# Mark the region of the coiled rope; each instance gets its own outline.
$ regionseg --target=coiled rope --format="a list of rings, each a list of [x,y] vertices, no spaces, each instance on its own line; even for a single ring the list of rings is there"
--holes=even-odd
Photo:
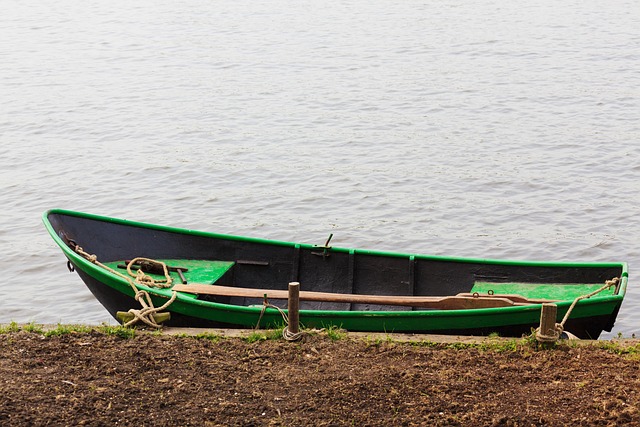
[[[98,261],[97,256],[84,251],[79,245],[70,243],[75,252],[79,254],[92,263],[99,266],[112,273],[126,280],[130,285],[134,293],[134,299],[141,305],[141,309],[131,309],[127,311],[135,317],[122,325],[126,327],[132,326],[139,322],[141,322],[151,327],[159,329],[163,326],[155,321],[154,315],[166,309],[174,302],[177,297],[177,292],[173,291],[171,297],[166,303],[159,307],[155,307],[148,292],[138,288],[138,284],[150,287],[161,288],[169,288],[172,284],[172,280],[169,274],[166,264],[160,261],[139,257],[130,261],[127,266],[127,276],[112,268]],[[144,273],[142,269],[138,269],[136,273],[132,273],[132,266],[139,262],[145,262],[161,266],[164,273],[165,279],[158,280]]]
[[[578,302],[583,299],[587,299],[600,293],[619,283],[620,279],[617,277],[610,280],[605,281],[605,285],[598,289],[588,294],[577,297],[573,302],[560,323],[556,323],[554,328],[546,331],[541,331],[539,326],[535,331],[536,340],[543,343],[549,343],[557,341],[564,331],[564,326]]]
[[[265,295],[263,301],[263,305],[256,325],[254,328],[254,330],[258,329],[262,318],[267,308],[273,308],[277,310],[281,315],[285,323],[285,327],[282,332],[284,340],[291,341],[295,341],[299,340],[302,336],[302,332],[293,333],[289,329],[289,319],[287,313],[281,308],[270,303]]]

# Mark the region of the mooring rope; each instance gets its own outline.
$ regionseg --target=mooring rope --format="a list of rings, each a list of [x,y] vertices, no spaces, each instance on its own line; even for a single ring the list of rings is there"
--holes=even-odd
[[[302,336],[302,332],[293,333],[289,329],[289,319],[287,313],[281,308],[277,306],[270,303],[265,295],[263,301],[263,305],[257,322],[254,330],[258,329],[262,318],[267,308],[273,308],[279,311],[284,321],[285,325],[283,332],[283,338],[288,341],[295,341],[299,340]]]
[[[587,299],[600,293],[619,283],[620,279],[618,277],[605,281],[605,285],[598,289],[588,294],[583,295],[576,298],[575,299],[566,313],[563,319],[560,323],[556,323],[554,328],[547,331],[541,331],[539,326],[535,332],[537,341],[545,343],[554,342],[558,340],[564,331],[564,325],[568,320],[574,308],[580,300]]]
[[[97,256],[84,251],[83,248],[76,244],[74,250],[79,254],[92,263],[99,266],[112,273],[126,280],[130,285],[134,293],[134,299],[141,305],[141,309],[131,309],[127,312],[134,316],[133,319],[123,324],[124,327],[132,326],[139,322],[142,322],[151,327],[161,329],[162,325],[156,322],[154,318],[154,314],[161,312],[171,305],[177,297],[177,292],[173,291],[171,297],[166,303],[159,307],[155,307],[148,292],[138,288],[137,284],[144,285],[149,287],[166,288],[170,287],[172,283],[166,264],[160,261],[139,257],[132,260],[128,263],[127,268],[129,277],[98,261]],[[132,273],[132,266],[140,262],[145,262],[158,265],[162,267],[165,277],[163,280],[157,280],[144,273],[142,269],[138,269],[137,273]]]
[[[136,278],[136,283],[146,285],[151,287],[166,288],[171,287],[172,283],[172,279],[170,276],[167,265],[163,262],[141,257],[137,257],[130,261],[127,266],[127,271],[130,276]],[[132,271],[132,266],[137,264],[142,265],[145,264],[154,264],[162,268],[165,279],[161,280],[155,279],[144,273],[143,269],[139,268],[135,274]]]

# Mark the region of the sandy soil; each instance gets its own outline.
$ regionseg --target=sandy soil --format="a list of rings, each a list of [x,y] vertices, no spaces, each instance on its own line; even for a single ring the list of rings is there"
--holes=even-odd
[[[143,333],[129,339],[96,331],[46,337],[40,333],[14,332],[0,335],[0,425],[106,425],[297,426],[484,425],[488,426],[591,425],[640,425],[640,346],[620,354],[600,346],[564,346],[551,350],[540,350],[528,345],[467,346],[446,344],[422,344],[355,338],[332,339],[322,334],[304,336],[303,341],[261,340],[254,342],[239,338],[200,339]]]

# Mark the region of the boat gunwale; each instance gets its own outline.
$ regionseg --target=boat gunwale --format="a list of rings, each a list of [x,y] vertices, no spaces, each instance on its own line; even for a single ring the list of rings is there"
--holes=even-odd
[[[67,253],[74,253],[53,230],[53,226],[48,219],[49,215],[58,214],[135,227],[188,235],[270,245],[307,249],[317,249],[320,247],[310,244],[235,235],[190,229],[154,224],[62,209],[51,209],[44,212],[42,217],[47,229],[58,245],[65,249]],[[476,263],[498,265],[522,266],[583,268],[608,268],[617,267],[621,268],[621,279],[628,276],[628,267],[626,262],[587,262],[528,260],[460,257],[441,255],[433,255],[387,251],[336,247],[332,246],[331,251],[364,255],[419,259],[435,261],[462,263]],[[620,292],[624,288],[620,286]]]

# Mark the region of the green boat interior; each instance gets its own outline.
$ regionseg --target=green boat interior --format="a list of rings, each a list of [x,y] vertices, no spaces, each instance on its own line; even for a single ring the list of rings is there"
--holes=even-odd
[[[599,283],[501,283],[497,282],[475,281],[470,289],[456,295],[471,298],[492,296],[505,298],[522,303],[535,303],[542,300],[555,301],[564,301],[571,300],[598,290],[603,285]],[[259,283],[235,283],[234,276],[235,265],[268,266],[268,263],[255,261],[231,261],[179,259],[161,259],[156,261],[166,265],[173,284],[194,285],[215,285],[257,289],[261,289],[267,297],[272,289],[262,289]],[[256,305],[263,301],[258,297],[229,296],[222,293],[216,295],[217,287],[212,286],[209,293],[186,293],[192,297],[215,302],[238,305]],[[157,265],[141,265],[141,263],[134,263],[130,265],[133,277],[139,268],[155,280],[163,280],[164,272],[159,270]],[[318,309],[319,304],[323,304],[322,308],[346,309],[345,303],[326,301],[303,301],[302,309]],[[109,268],[125,272],[131,260],[122,260],[105,263]],[[407,310],[424,309],[410,304],[410,300],[403,306],[384,305],[385,309]],[[614,295],[616,291],[615,286],[600,292],[600,296]],[[349,303],[347,308],[352,310],[354,303]],[[272,298],[269,303],[279,304],[272,300],[281,298]]]

